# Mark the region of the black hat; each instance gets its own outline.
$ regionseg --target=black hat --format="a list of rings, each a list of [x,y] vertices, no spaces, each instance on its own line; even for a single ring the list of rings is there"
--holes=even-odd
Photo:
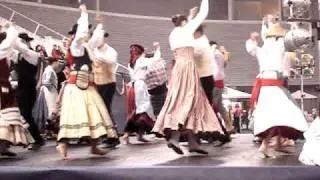
[[[2,43],[2,41],[6,39],[6,34],[7,33],[4,32],[0,33],[0,43]]]
[[[72,27],[71,31],[68,32],[68,35],[72,35],[76,34],[78,26],[78,24],[74,24]],[[92,27],[91,23],[90,25],[89,23],[88,28],[91,29]]]
[[[31,41],[35,39],[31,37],[26,33],[20,33],[18,37],[26,41],[26,42],[30,42]]]

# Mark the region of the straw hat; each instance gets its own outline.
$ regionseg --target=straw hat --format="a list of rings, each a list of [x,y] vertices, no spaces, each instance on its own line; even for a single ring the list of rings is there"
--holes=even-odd
[[[271,25],[268,29],[266,33],[266,36],[269,37],[283,37],[285,35],[286,31],[281,25],[280,23],[275,23]]]

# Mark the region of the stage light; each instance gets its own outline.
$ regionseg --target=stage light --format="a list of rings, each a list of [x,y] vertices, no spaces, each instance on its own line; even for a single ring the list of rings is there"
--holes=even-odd
[[[302,27],[302,25],[296,25],[298,24],[294,25],[293,26],[290,31],[286,33],[285,38],[284,37],[286,51],[291,52],[293,52],[299,49],[300,49],[304,50],[313,46],[314,45],[313,40],[312,33],[308,30]]]
[[[311,15],[310,13],[311,11],[311,0],[283,0],[283,6],[285,14],[287,14],[287,17],[292,18],[305,19],[309,19]]]

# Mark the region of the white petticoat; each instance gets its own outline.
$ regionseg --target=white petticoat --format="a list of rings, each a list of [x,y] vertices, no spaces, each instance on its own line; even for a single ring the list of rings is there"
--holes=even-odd
[[[152,106],[146,83],[142,80],[137,80],[136,82],[135,80],[134,86],[135,98],[136,114],[145,113],[147,113],[150,118],[155,119],[155,115],[154,115]]]
[[[319,116],[318,118],[314,120],[311,124],[309,128],[304,134],[304,136],[306,140],[305,144],[304,144],[302,152],[300,153],[299,160],[300,161],[304,164],[309,165],[316,165],[320,166],[320,121]]]
[[[269,129],[273,127],[281,126],[290,127],[299,131],[303,132],[308,129],[308,125],[306,120],[300,108],[296,104],[289,93],[285,88],[276,86],[263,86],[260,90],[258,101],[254,114],[254,136],[264,132]],[[273,79],[273,77],[266,73],[263,78],[269,79]]]

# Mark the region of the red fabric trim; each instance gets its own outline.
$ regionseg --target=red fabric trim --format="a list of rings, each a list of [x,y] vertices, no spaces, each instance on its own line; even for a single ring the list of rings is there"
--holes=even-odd
[[[214,82],[214,86],[218,88],[224,88],[224,81],[222,80],[218,80]]]
[[[253,109],[254,109],[256,104],[258,100],[259,95],[261,87],[264,86],[278,86],[282,87],[284,86],[284,82],[283,80],[269,79],[265,79],[257,78],[253,86],[250,102],[250,108]]]
[[[135,102],[134,87],[132,86],[133,87],[128,86],[127,89],[126,102],[127,100],[127,120],[133,119],[132,118],[133,115],[134,117],[136,107],[135,106]]]
[[[69,66],[73,64],[74,60],[74,58],[72,54],[70,49],[68,49],[67,58],[66,57],[67,63]]]
[[[77,75],[70,75],[68,81],[69,84],[76,84],[77,77],[75,76]],[[95,83],[93,82],[89,82],[89,86],[95,86]]]

